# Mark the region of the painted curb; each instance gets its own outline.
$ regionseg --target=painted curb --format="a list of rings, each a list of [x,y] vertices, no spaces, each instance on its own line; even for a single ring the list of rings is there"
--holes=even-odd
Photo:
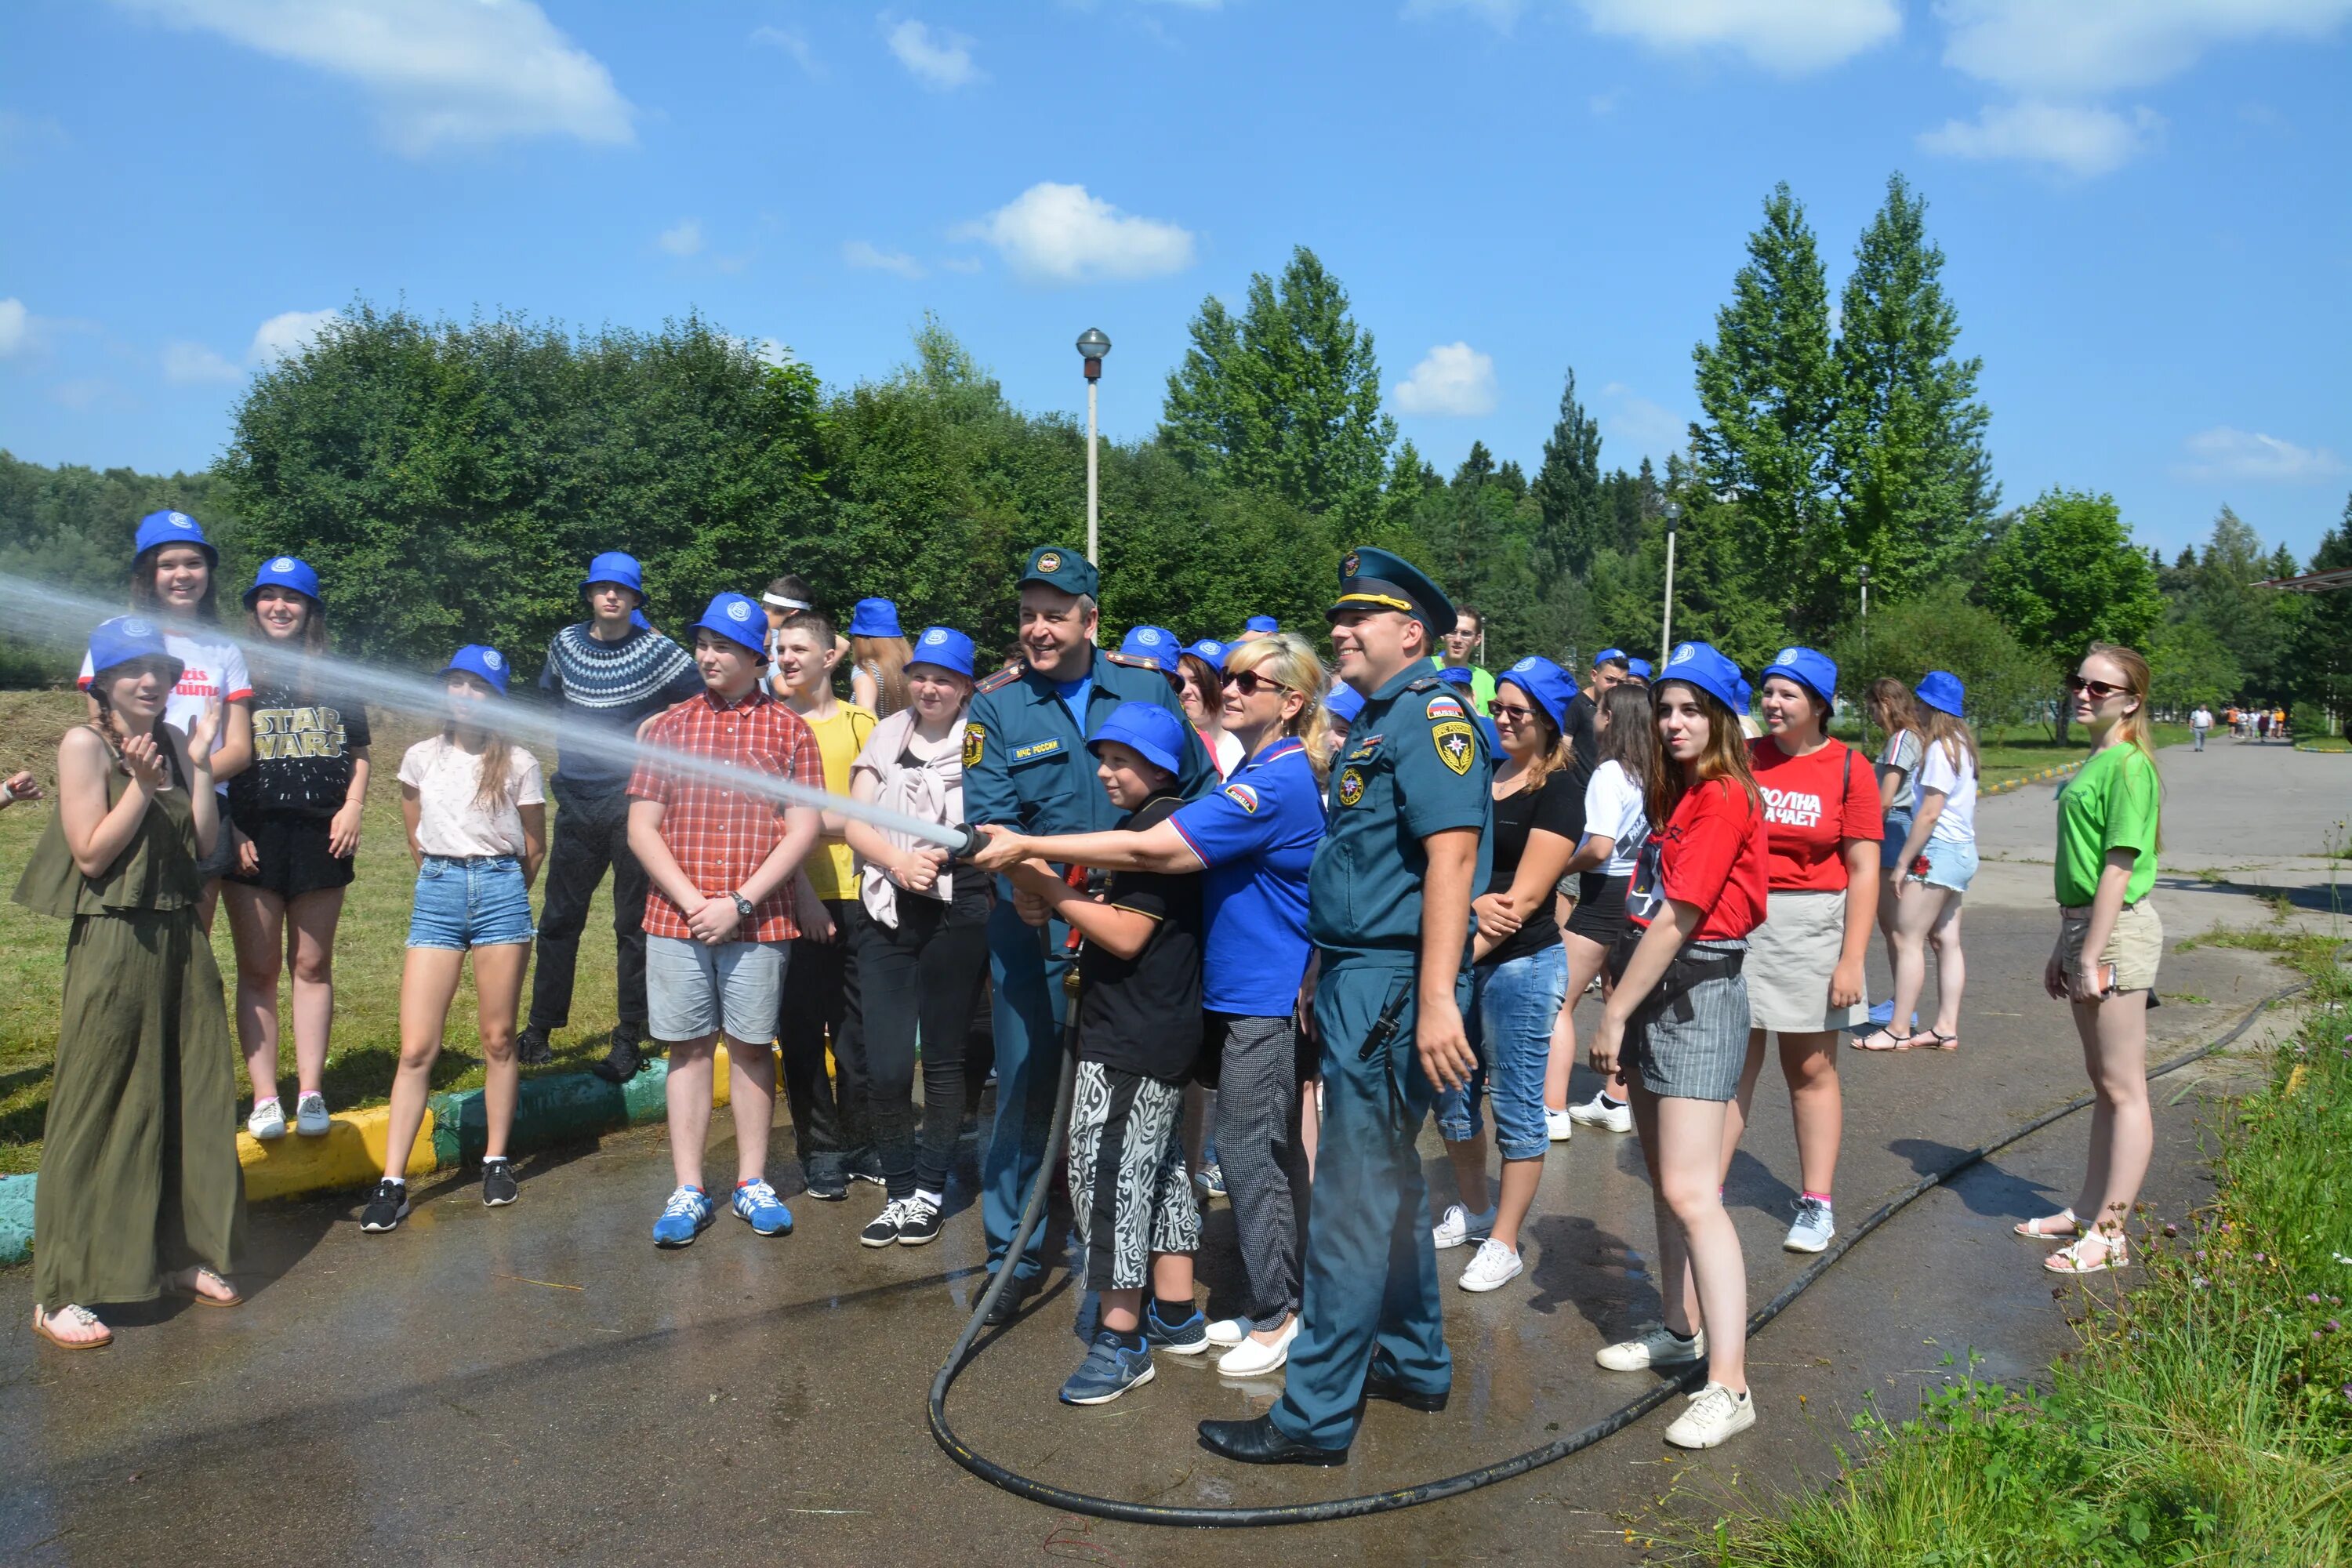
[[[264,1143],[240,1130],[236,1141],[247,1202],[370,1187],[383,1173],[388,1131],[387,1106],[334,1115],[330,1133],[314,1139],[290,1135]],[[667,1060],[660,1058],[625,1085],[613,1085],[589,1073],[563,1073],[523,1080],[509,1148],[517,1156],[667,1118]],[[487,1122],[482,1089],[433,1094],[406,1165],[406,1174],[413,1179],[479,1160]],[[37,1176],[0,1176],[0,1266],[24,1261],[32,1249]],[[723,1047],[714,1052],[714,1107],[730,1101],[730,1057]]]
[[[2011,793],[2032,784],[2046,782],[2071,775],[2082,767],[2081,762],[2077,762],[2044,769],[2025,776],[2002,782],[1987,787],[1980,792],[1982,796],[1990,797]]]

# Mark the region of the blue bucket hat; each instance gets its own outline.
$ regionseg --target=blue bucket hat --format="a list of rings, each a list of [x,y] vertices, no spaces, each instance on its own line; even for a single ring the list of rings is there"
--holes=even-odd
[[[1736,664],[1711,646],[1702,642],[1687,642],[1676,646],[1670,653],[1657,684],[1686,683],[1717,698],[1736,715],[1747,713],[1750,693],[1748,685]]]
[[[498,650],[486,645],[466,645],[454,653],[442,673],[460,672],[475,676],[492,686],[500,696],[507,695],[509,670],[507,660]]]
[[[1565,734],[1567,708],[1579,693],[1574,680],[1559,664],[1546,658],[1532,656],[1518,660],[1496,678],[1498,685],[1506,681],[1518,687],[1549,719],[1555,731]]]
[[[150,513],[139,521],[134,536],[134,557],[158,546],[178,543],[194,545],[203,552],[211,566],[218,567],[218,552],[207,539],[200,523],[187,513],[175,510],[166,510]]]
[[[1647,684],[1653,678],[1653,668],[1648,660],[1629,657],[1625,660],[1629,675],[1638,678]]]
[[[114,667],[146,658],[161,660],[171,668],[168,679],[175,685],[185,664],[169,650],[162,631],[152,623],[134,616],[111,617],[93,629],[87,647],[94,682]]]
[[[1963,682],[1948,671],[1935,670],[1924,675],[1915,689],[1915,694],[1919,701],[1930,708],[1956,718],[1963,717],[1965,689]]]
[[[1106,742],[1116,742],[1128,745],[1150,762],[1171,774],[1181,774],[1186,721],[1170,709],[1150,702],[1129,700],[1123,702],[1105,717],[1087,743],[1091,752]]]
[[[1343,681],[1333,683],[1325,700],[1326,710],[1339,721],[1352,725],[1362,710],[1366,700],[1356,689]]]
[[[299,558],[282,555],[269,558],[257,569],[253,584],[242,596],[242,602],[248,610],[254,606],[261,591],[267,587],[280,587],[301,594],[315,603],[322,603],[318,576],[314,569]]]
[[[1183,650],[1202,659],[1221,674],[1224,668],[1228,645],[1213,639],[1202,638]]]
[[[1276,617],[1264,615],[1253,615],[1244,620],[1244,629],[1250,633],[1272,635],[1280,631]]]
[[[768,625],[765,613],[756,602],[740,593],[723,592],[713,596],[702,616],[694,625],[697,629],[706,629],[732,640],[764,660],[767,656],[766,638]]]
[[[1833,704],[1838,675],[1837,667],[1828,656],[1813,648],[1799,646],[1782,647],[1772,662],[1759,675],[1759,681],[1777,675],[1791,680],[1828,703]]]
[[[596,583],[610,583],[628,589],[644,599],[642,567],[635,557],[624,552],[609,552],[599,554],[593,559],[580,586],[583,595]]]
[[[1164,673],[1171,675],[1178,674],[1180,655],[1183,648],[1176,634],[1167,628],[1151,626],[1140,626],[1132,628],[1125,635],[1119,650],[1123,655],[1149,660]]]
[[[630,625],[637,630],[649,631],[653,629],[652,625],[643,614],[642,609],[633,608],[630,616]]]
[[[1597,669],[1605,665],[1612,663],[1631,665],[1630,658],[1621,647],[1604,647],[1593,656],[1591,668]]]
[[[925,629],[916,640],[909,663],[929,664],[971,679],[975,670],[975,653],[973,642],[968,636],[952,628],[936,626]]]
[[[856,601],[846,633],[852,637],[898,637],[903,636],[896,607],[893,602],[886,598],[871,597]]]

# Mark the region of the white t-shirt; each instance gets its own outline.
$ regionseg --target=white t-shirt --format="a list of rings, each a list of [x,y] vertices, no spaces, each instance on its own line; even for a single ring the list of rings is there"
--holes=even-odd
[[[1584,798],[1586,841],[1594,837],[1607,837],[1612,839],[1612,853],[1601,870],[1609,877],[1631,877],[1647,831],[1646,810],[1643,789],[1615,760],[1602,762],[1589,779]]]
[[[1234,769],[1247,758],[1239,738],[1228,731],[1219,730],[1214,745],[1210,748],[1212,761],[1222,779],[1230,776]]]
[[[397,776],[401,784],[417,789],[421,807],[416,837],[419,848],[427,855],[457,858],[523,855],[526,847],[519,806],[544,802],[541,770],[536,756],[521,746],[512,747],[506,787],[488,809],[477,802],[479,754],[467,752],[437,734],[412,746],[404,754]]]
[[[1930,838],[1944,843],[1974,844],[1974,819],[1978,793],[1977,767],[1968,751],[1960,748],[1958,767],[1954,765],[1944,742],[1927,742],[1916,783],[1919,789],[1942,791],[1947,801],[1932,827]]]
[[[2191,713],[2190,721],[2192,729],[2210,729],[2213,722],[2213,717],[2209,710],[2201,705]]]
[[[209,702],[250,701],[254,692],[244,653],[235,642],[201,640],[167,628],[163,634],[167,651],[184,664],[181,678],[167,700],[163,720],[185,735],[191,733]],[[79,675],[79,685],[87,691],[94,677],[87,651]],[[216,753],[226,742],[226,722],[221,734],[215,737],[213,749]],[[225,781],[216,787],[225,795],[228,787]]]

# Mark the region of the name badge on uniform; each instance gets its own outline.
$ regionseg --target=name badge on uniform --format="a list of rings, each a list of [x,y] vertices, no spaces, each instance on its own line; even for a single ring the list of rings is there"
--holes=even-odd
[[[1475,734],[1469,723],[1459,721],[1445,721],[1432,726],[1432,738],[1441,760],[1446,767],[1459,776],[1466,776],[1476,755]]]
[[[1065,748],[1064,738],[1055,737],[1013,747],[1009,754],[1009,764],[1019,765],[1061,753]]]

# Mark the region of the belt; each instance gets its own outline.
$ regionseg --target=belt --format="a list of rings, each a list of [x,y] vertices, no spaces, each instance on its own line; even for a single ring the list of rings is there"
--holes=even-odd
[[[2071,919],[2088,919],[2094,911],[2092,906],[2067,907],[2061,906],[2062,916]],[[2147,901],[2149,895],[2144,895],[2141,899],[2130,900],[2122,905],[2119,912],[2129,912]]]

